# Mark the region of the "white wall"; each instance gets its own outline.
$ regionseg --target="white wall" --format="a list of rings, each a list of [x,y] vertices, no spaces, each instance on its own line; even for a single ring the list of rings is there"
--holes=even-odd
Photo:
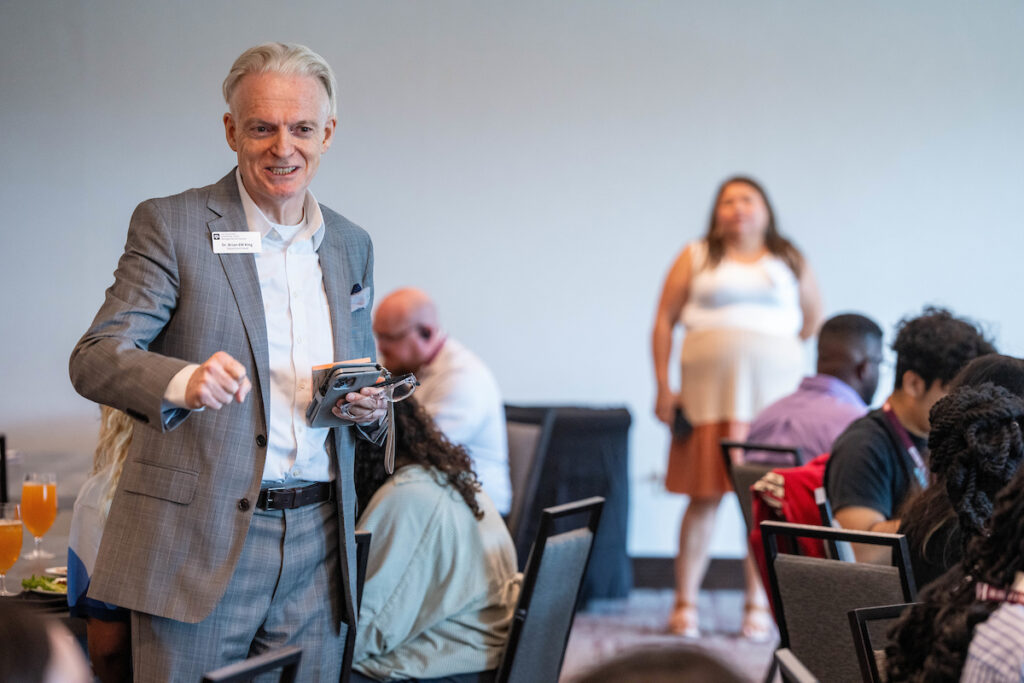
[[[1024,242],[1019,206],[1024,179],[1024,6],[1017,2],[748,0],[706,2],[601,0],[490,2],[138,2],[8,1],[0,7],[0,123],[3,131],[0,252],[0,425],[16,449],[88,459],[96,429],[96,408],[72,392],[65,367],[69,351],[102,301],[135,203],[219,179],[234,163],[222,135],[219,85],[233,57],[250,44],[273,39],[308,43],[335,65],[341,86],[341,131],[313,186],[318,198],[367,228],[376,239],[378,292],[413,283],[435,294],[449,329],[491,363],[509,401],[626,404],[632,409],[633,552],[671,555],[681,500],[660,490],[667,436],[650,417],[652,386],[647,337],[662,276],[678,248],[703,230],[715,185],[728,173],[749,172],[766,182],[786,232],[803,248],[818,271],[829,312],[854,308],[874,315],[889,331],[899,317],[935,301],[990,322],[1004,351],[1024,354],[1024,322],[1017,313],[1014,277]],[[740,547],[736,514],[719,529],[716,554],[735,554]]]

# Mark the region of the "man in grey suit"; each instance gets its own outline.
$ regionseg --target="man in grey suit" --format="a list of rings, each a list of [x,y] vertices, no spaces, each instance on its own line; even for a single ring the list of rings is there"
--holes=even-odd
[[[303,415],[312,395],[310,367],[329,361],[373,356],[371,326],[373,253],[368,234],[315,200],[308,189],[336,126],[335,78],[323,58],[302,46],[271,43],[249,49],[237,59],[224,83],[226,139],[237,155],[238,167],[213,185],[141,203],[131,219],[126,246],[101,309],[71,355],[71,382],[84,397],[125,411],[140,423],[109,514],[88,596],[131,609],[135,681],[198,680],[203,672],[286,643],[303,646],[301,680],[338,680],[346,624],[354,624],[354,491],[352,478],[353,436],[379,440],[384,433],[384,400],[375,389],[347,395],[350,419],[335,405],[334,414],[356,427],[310,428]]]

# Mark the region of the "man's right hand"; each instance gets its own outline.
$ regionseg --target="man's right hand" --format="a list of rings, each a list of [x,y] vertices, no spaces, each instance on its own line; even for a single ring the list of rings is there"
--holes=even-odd
[[[251,384],[246,375],[245,367],[224,351],[219,351],[213,355],[193,372],[188,381],[185,394],[186,407],[191,410],[205,408],[218,409],[233,400],[239,403],[243,402],[251,389]]]

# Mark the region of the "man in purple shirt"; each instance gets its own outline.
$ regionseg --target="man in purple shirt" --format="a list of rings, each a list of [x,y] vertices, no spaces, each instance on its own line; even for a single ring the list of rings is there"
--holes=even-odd
[[[874,321],[862,315],[849,313],[835,316],[826,321],[819,332],[818,345],[817,374],[803,379],[797,391],[768,406],[753,420],[748,437],[750,443],[798,447],[804,460],[830,451],[834,440],[854,420],[864,415],[878,385],[879,365],[882,359],[882,330]],[[751,451],[747,455],[747,462],[781,463],[777,454]]]

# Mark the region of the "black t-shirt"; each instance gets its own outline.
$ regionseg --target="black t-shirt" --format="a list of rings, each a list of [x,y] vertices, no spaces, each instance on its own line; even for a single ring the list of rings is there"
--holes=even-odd
[[[833,511],[837,512],[846,506],[866,507],[877,511],[887,519],[894,518],[912,487],[914,465],[880,409],[876,409],[851,424],[836,440],[826,467],[825,480],[826,492]],[[911,440],[922,455],[926,457],[926,440],[911,434]]]

